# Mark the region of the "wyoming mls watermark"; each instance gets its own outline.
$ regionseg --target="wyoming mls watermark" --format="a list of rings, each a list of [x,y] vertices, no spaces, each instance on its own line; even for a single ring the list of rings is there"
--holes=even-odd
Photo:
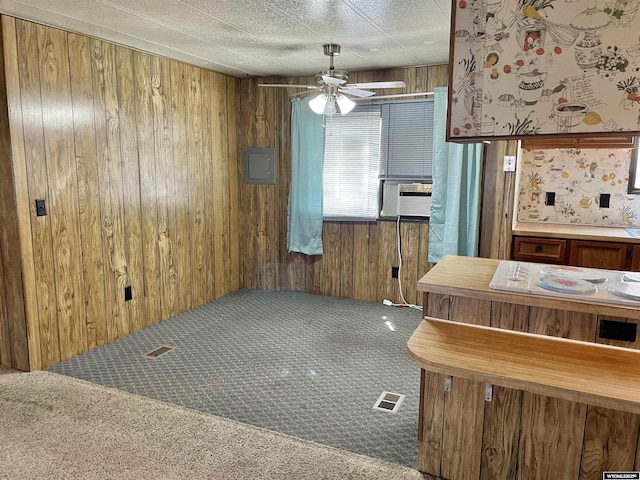
[[[640,472],[603,472],[603,480],[607,480],[620,479],[629,480],[633,479],[640,480]]]

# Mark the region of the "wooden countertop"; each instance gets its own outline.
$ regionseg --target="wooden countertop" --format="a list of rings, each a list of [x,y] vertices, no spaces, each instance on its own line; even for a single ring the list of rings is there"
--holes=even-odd
[[[640,320],[640,309],[634,306],[614,305],[606,303],[592,302],[585,302],[578,297],[573,298],[546,297],[538,295],[493,290],[489,286],[500,260],[474,257],[447,256],[418,281],[417,291],[480,299],[531,306],[543,306],[557,309],[588,313],[602,314]]]
[[[422,368],[439,373],[592,405],[640,414],[640,351],[566,339],[459,323],[425,317],[408,342],[408,356]]]
[[[626,243],[640,243],[640,238],[634,238],[622,227],[589,226],[585,225],[559,224],[553,224],[533,222],[516,222],[512,229],[513,235],[522,236],[538,236],[550,238],[558,238],[582,240],[603,241],[612,241]]]

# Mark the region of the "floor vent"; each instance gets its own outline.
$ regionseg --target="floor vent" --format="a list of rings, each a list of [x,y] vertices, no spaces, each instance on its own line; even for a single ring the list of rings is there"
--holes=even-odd
[[[177,347],[166,345],[162,345],[149,352],[144,355],[145,358],[150,358],[155,359],[175,349]]]
[[[400,407],[405,397],[405,395],[389,392],[383,392],[378,399],[374,404],[373,409],[379,410],[391,413],[396,413]]]

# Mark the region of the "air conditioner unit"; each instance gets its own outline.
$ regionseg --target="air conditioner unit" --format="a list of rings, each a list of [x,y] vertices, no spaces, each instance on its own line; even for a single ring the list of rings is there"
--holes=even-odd
[[[430,217],[432,184],[418,183],[403,183],[396,181],[385,181],[383,185],[383,205],[380,214],[381,217],[414,216],[413,217]]]

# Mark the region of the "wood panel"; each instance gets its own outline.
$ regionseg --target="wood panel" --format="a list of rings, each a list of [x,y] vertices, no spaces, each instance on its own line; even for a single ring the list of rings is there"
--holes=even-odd
[[[464,480],[475,480],[479,478],[480,471],[484,413],[484,394],[485,384],[457,377],[452,379],[451,391],[445,393],[442,450],[441,477]]]
[[[634,467],[635,456],[638,440],[638,432],[640,428],[640,416],[636,414],[592,406],[588,406],[580,470],[580,480],[601,480],[603,471],[632,471]]]
[[[456,322],[473,324],[477,325],[490,326],[491,320],[491,302],[487,300],[464,298],[465,297],[452,296],[450,300],[450,310],[448,319]]]
[[[450,319],[450,298],[448,295],[429,293],[425,293],[424,296],[428,298],[424,302],[424,309],[425,315],[436,318],[445,319]]]
[[[227,289],[223,294],[240,289],[242,279],[242,269],[240,239],[240,201],[239,194],[242,175],[241,164],[238,160],[238,150],[237,133],[239,129],[240,116],[238,114],[239,105],[238,94],[238,81],[234,78],[218,75],[226,80],[226,91],[217,93],[222,97],[226,92],[226,108],[216,122],[222,122],[226,128],[224,135],[226,148],[223,152],[227,155],[225,164],[229,170],[228,184],[222,186],[223,190],[228,191],[229,204],[228,209],[229,222],[228,227],[224,232],[228,238],[229,250],[228,264],[225,263],[225,271],[229,271],[229,282],[225,284]]]
[[[520,415],[522,403],[522,391],[497,386],[493,386],[493,400],[485,404],[485,409],[480,479],[487,480],[514,479],[517,465],[520,428]],[[526,332],[528,328],[529,306],[497,302],[491,302],[491,317],[490,326],[516,331]]]
[[[493,396],[492,401],[485,404],[484,425],[482,440],[480,479],[485,480],[514,479],[517,465],[520,430],[520,416],[522,401],[522,392],[517,390],[497,386],[493,386]]]
[[[188,153],[187,149],[188,141],[187,135],[186,100],[188,93],[188,88],[185,73],[186,65],[176,62],[169,62],[171,91],[172,98],[170,115],[173,132],[172,140],[173,156],[173,165],[168,164],[169,170],[173,169],[173,189],[174,195],[171,202],[173,209],[169,217],[175,237],[176,259],[176,283],[175,288],[178,293],[177,310],[182,311],[190,308],[191,302],[191,266],[190,245],[191,225],[189,219],[190,214],[189,203],[189,186],[188,182],[189,174]]]
[[[3,58],[0,55],[0,278],[0,365],[5,365],[21,370],[29,370],[29,359],[27,343],[27,330],[23,295],[21,255],[19,225],[15,196],[16,192],[13,182],[8,110]],[[0,49],[3,42],[0,38]]]
[[[138,331],[146,326],[144,293],[145,289],[143,268],[142,229],[140,193],[140,175],[138,163],[138,145],[136,128],[135,95],[135,89],[133,65],[133,52],[129,49],[115,46],[115,62],[117,78],[117,90],[118,112],[120,131],[121,164],[123,200],[123,229],[127,275],[127,286],[132,287],[132,298],[127,305],[130,332]]]
[[[122,171],[122,163],[120,153],[120,123],[117,94],[117,80],[115,68],[115,55],[114,46],[105,42],[93,40],[94,88],[94,104],[96,120],[96,136],[98,147],[98,161],[100,184],[103,242],[106,252],[106,271],[107,287],[106,303],[111,306],[110,311],[112,320],[108,324],[108,337],[109,341],[121,338],[130,332],[129,317],[124,301],[124,288],[128,284],[124,233]]]
[[[5,159],[12,162],[19,239],[21,268],[25,318],[27,330],[27,339],[28,353],[20,353],[28,356],[28,369],[40,368],[42,364],[41,348],[40,321],[38,306],[39,298],[36,290],[37,282],[32,237],[31,214],[26,157],[26,148],[23,124],[22,101],[20,91],[20,69],[18,58],[17,32],[15,19],[2,15],[2,30],[3,56],[6,84],[6,100],[8,109],[11,138],[11,156],[5,155]]]
[[[19,237],[14,255],[23,270],[24,308],[27,328],[22,335],[29,345],[14,349],[29,354],[27,369],[43,368],[157,322],[240,287],[240,237],[237,132],[238,80],[61,30],[3,17],[8,108],[11,136],[9,171],[15,179],[14,213]],[[48,215],[37,218],[33,200],[41,198],[47,201]],[[6,345],[6,315],[0,315],[0,345]],[[208,201],[213,189],[222,200],[216,204]],[[125,302],[124,287],[132,287],[132,300]],[[221,249],[214,249],[214,238],[222,238]],[[0,285],[7,289],[6,274]],[[0,253],[6,254],[0,237]]]
[[[485,147],[483,165],[479,250],[479,255],[488,258],[509,259],[511,252],[511,229],[514,205],[516,177],[516,172],[503,172],[504,155],[517,155],[517,141],[493,141]]]
[[[578,477],[580,466],[581,449],[585,423],[586,405],[550,397],[523,392],[522,409],[522,422],[517,476],[517,480],[544,480],[552,478],[558,478],[569,479]]]
[[[423,472],[430,472],[437,476],[441,475],[442,444],[443,434],[444,404],[444,386],[445,376],[443,375],[421,369],[421,388],[418,438],[419,442],[418,469]]]
[[[530,315],[528,332],[590,342],[595,342],[596,331],[597,315],[593,314],[583,313],[552,309],[544,307],[530,307]]]
[[[25,210],[28,204],[32,236],[33,261],[36,274],[35,287],[37,298],[29,323],[30,328],[39,330],[41,361],[43,365],[51,365],[61,361],[56,303],[56,287],[54,277],[54,256],[51,221],[49,216],[35,217],[34,199],[47,199],[49,193],[43,134],[44,126],[38,58],[39,58],[36,25],[29,22],[16,21],[16,61],[19,70],[6,73],[13,73],[20,85],[19,91],[12,91],[16,107],[20,101],[22,127],[25,149],[24,162],[26,166],[26,178],[24,184],[28,185],[28,198],[20,198],[28,203],[22,207],[21,214],[26,215]]]
[[[134,75],[135,117],[140,185],[139,190],[142,237],[141,242],[143,273],[145,309],[145,326],[153,325],[163,319],[162,306],[163,302],[160,281],[160,264],[157,201],[157,188],[156,155],[154,145],[154,124],[153,97],[151,66],[151,59],[149,55],[134,51]]]
[[[103,314],[105,310],[105,297],[103,251],[101,228],[101,213],[94,113],[94,97],[92,85],[91,54],[91,46],[88,38],[70,33],[68,42],[69,56],[75,60],[70,63],[70,73],[75,142],[75,155],[78,184],[78,199],[81,234],[85,308],[86,312],[86,324],[88,348],[92,349],[107,342],[107,321]]]

